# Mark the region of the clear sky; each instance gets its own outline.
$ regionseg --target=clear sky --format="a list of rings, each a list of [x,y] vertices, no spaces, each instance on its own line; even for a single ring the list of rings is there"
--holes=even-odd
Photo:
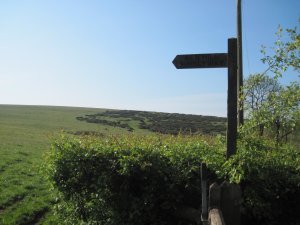
[[[236,36],[236,0],[93,0],[0,0],[0,104],[53,105],[121,109],[129,109],[222,116],[226,116],[227,86],[227,69],[199,69],[177,70],[172,63],[173,58],[178,54],[207,53],[227,53],[227,39]],[[262,72],[267,67],[261,63],[261,45],[272,46],[275,40],[275,33],[279,24],[286,28],[296,27],[300,12],[300,0],[243,0],[243,27],[244,71],[246,77],[249,73]]]

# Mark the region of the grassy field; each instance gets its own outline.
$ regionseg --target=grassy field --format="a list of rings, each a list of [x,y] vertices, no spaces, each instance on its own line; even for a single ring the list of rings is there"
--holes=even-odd
[[[97,109],[66,107],[34,106],[26,106],[0,105],[0,210],[0,224],[6,225],[11,224],[57,224],[51,208],[55,203],[55,197],[50,190],[50,185],[45,179],[40,171],[42,165],[45,152],[51,148],[51,140],[59,135],[63,132],[73,134],[82,134],[86,132],[94,132],[95,134],[120,133],[129,132],[127,128],[96,123],[90,123],[85,121],[81,121],[76,118],[99,113],[104,113],[106,109]],[[100,117],[110,121],[119,121],[128,123],[133,129],[135,133],[144,134],[151,132],[149,129],[139,129],[140,122],[131,118],[116,117],[114,118],[110,116],[106,117]],[[295,143],[299,143],[300,136],[299,131],[292,137]],[[144,117],[146,124],[148,123],[148,119]],[[124,110],[123,114],[128,112]]]
[[[49,185],[40,172],[40,168],[43,161],[43,155],[51,147],[51,139],[59,134],[63,131],[69,133],[75,133],[79,131],[93,131],[101,133],[108,133],[124,132],[122,128],[117,128],[96,124],[86,123],[76,120],[76,116],[83,116],[86,114],[98,113],[104,111],[100,109],[75,108],[67,107],[27,106],[0,105],[0,203],[0,224],[50,224],[53,217],[51,210],[51,205],[55,204],[55,199],[49,190]]]

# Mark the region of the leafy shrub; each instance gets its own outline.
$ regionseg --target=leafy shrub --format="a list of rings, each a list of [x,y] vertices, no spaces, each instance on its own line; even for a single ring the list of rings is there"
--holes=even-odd
[[[201,189],[199,170],[201,162],[201,154],[210,150],[209,145],[204,141],[192,142],[192,139],[179,138],[175,139],[158,136],[145,137],[129,136],[115,137],[111,136],[100,140],[90,139],[64,139],[56,141],[53,145],[52,152],[48,159],[50,163],[48,169],[50,177],[67,202],[71,203],[72,211],[80,220],[96,224],[175,224],[175,216],[178,209],[183,206],[198,208],[201,206]]]
[[[243,206],[244,210],[243,214],[244,220],[243,224],[299,224],[300,220],[300,216],[296,212],[300,211],[299,203],[300,197],[300,150],[288,145],[276,146],[276,143],[261,139],[254,138],[241,141],[238,154],[233,157],[223,165],[223,173],[229,177],[232,181],[239,182],[243,191]]]
[[[133,224],[148,225],[190,224],[176,217],[182,208],[188,206],[198,210],[201,206],[201,184],[199,169],[201,162],[205,162],[212,173],[210,177],[211,182],[217,179],[228,179],[232,182],[240,183],[243,191],[243,224],[293,224],[299,220],[299,216],[295,213],[299,208],[296,201],[300,199],[300,154],[298,150],[288,146],[276,147],[271,142],[254,139],[240,140],[238,154],[225,161],[225,143],[222,137],[211,140],[196,136],[152,136],[144,137],[131,135],[115,137],[111,136],[99,139],[91,138],[79,139],[63,138],[55,142],[51,152],[48,157],[47,172],[54,185],[62,194],[65,204],[59,206],[60,212],[65,211],[69,216],[69,223],[76,223],[70,220],[75,218],[92,224],[112,224],[129,225]]]

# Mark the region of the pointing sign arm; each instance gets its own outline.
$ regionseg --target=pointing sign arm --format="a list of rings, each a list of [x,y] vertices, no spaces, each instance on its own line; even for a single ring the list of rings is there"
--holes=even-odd
[[[227,66],[227,53],[215,53],[213,54],[196,54],[182,55],[178,55],[174,58],[173,63],[177,69],[198,68],[226,68]]]

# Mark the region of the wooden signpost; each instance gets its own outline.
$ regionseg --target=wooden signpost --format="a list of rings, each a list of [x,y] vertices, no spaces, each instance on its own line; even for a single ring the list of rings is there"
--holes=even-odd
[[[237,38],[229,38],[228,41],[228,53],[201,54],[178,55],[174,58],[173,63],[177,69],[207,68],[228,68],[228,82],[227,117],[227,148],[226,155],[227,159],[236,152],[237,144],[237,136],[238,96],[238,85],[237,62]],[[206,186],[207,186],[206,179],[206,173],[207,173],[205,164],[202,164],[201,169],[202,203],[202,211],[201,216],[202,224],[208,224],[208,209],[206,191],[207,193]],[[237,212],[238,216],[239,214],[238,210]],[[230,216],[233,214],[227,214]],[[238,223],[232,223],[235,224],[240,224]]]
[[[178,55],[174,58],[173,63],[177,69],[182,69],[205,68],[228,68],[228,92],[227,115],[227,151],[226,156],[228,158],[236,152],[237,134],[237,111],[238,113],[237,104],[238,99],[237,84],[237,38],[229,38],[228,41],[228,53],[199,54]]]

